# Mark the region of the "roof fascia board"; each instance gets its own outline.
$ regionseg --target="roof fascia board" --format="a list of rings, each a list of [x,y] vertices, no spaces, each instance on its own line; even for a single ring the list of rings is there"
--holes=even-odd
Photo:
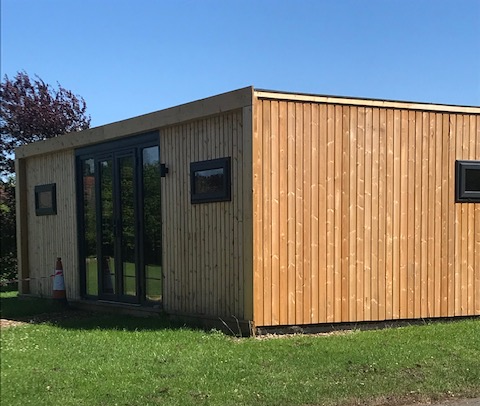
[[[260,99],[269,99],[290,101],[313,102],[317,103],[334,104],[359,106],[416,110],[446,112],[451,113],[480,114],[480,107],[476,107],[423,103],[395,101],[387,101],[372,99],[366,99],[331,96],[312,95],[306,94],[286,93],[264,90],[255,90],[254,95]]]

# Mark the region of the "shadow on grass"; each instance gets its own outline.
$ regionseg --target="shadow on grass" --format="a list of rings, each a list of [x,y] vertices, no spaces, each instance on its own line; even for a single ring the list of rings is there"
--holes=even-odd
[[[147,331],[167,329],[175,329],[186,328],[183,324],[173,322],[165,315],[158,315],[146,317],[138,317],[127,315],[115,314],[80,310],[60,304],[50,299],[32,298],[19,297],[14,294],[17,292],[11,292],[7,294],[2,294],[0,312],[1,318],[11,320],[35,324],[46,323],[62,328],[71,329],[90,330],[97,329],[114,330],[137,331]]]

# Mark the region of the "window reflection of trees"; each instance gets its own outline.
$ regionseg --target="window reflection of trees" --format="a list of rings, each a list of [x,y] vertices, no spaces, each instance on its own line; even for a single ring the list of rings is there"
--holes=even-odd
[[[120,160],[120,183],[121,212],[122,226],[122,256],[124,262],[135,262],[135,223],[134,190],[133,157],[125,157]]]
[[[102,236],[102,243],[103,255],[114,256],[114,237],[113,198],[113,175],[112,160],[106,160],[101,162],[100,169],[101,170],[100,177],[101,186],[100,189],[101,214]]]
[[[84,240],[86,280],[86,293],[89,295],[98,295],[97,264],[96,237],[96,230],[95,189],[95,168],[93,159],[87,159],[82,162],[83,174],[84,222],[83,220],[85,240]]]
[[[137,274],[135,266],[137,261],[136,252],[143,256],[147,300],[161,300],[162,294],[161,243],[161,211],[160,166],[158,146],[140,147],[142,163],[140,167],[135,166],[136,159],[133,155],[105,158],[98,160],[91,158],[81,159],[81,165],[83,188],[84,253],[86,278],[86,294],[91,295],[98,295],[97,256],[102,255],[108,259],[108,267],[103,263],[98,264],[104,276],[115,281],[115,247],[117,243],[120,250],[120,263],[123,263],[123,275],[129,280],[124,280],[124,286],[131,286],[126,294],[136,295],[134,281]],[[99,235],[101,252],[97,254],[97,225],[100,221],[101,234]],[[113,287],[104,280],[103,285],[103,293],[113,293]],[[137,198],[143,198],[143,210],[137,211]],[[139,239],[137,232],[141,230],[143,235],[141,248],[136,246]],[[136,179],[142,180],[141,184],[137,185]],[[99,193],[96,197],[96,182]],[[137,179],[137,172],[140,168],[141,172]],[[121,210],[115,215],[117,209]]]
[[[144,223],[145,233],[144,237],[145,251],[145,264],[160,264],[158,252],[161,252],[161,207],[160,184],[160,174],[159,161],[151,163],[144,164],[144,214],[145,218]]]
[[[84,161],[83,169],[84,179],[83,177],[84,197],[84,216],[85,238],[85,249],[87,257],[96,256],[96,224],[95,201],[95,181],[93,159]]]
[[[162,289],[161,250],[161,205],[160,172],[159,151],[157,146],[143,149],[143,192],[144,214],[144,233],[143,250],[145,267],[146,297],[149,300],[161,300]]]
[[[224,189],[224,176],[222,168],[204,171],[199,171],[195,173],[195,193],[200,194],[204,194],[220,192]]]

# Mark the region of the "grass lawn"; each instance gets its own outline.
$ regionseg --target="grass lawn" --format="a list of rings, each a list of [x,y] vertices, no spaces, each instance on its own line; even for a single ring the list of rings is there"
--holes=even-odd
[[[72,312],[70,317],[44,317],[45,322],[4,328],[1,335],[1,404],[10,405],[238,405],[317,405],[400,404],[417,400],[438,399],[451,396],[466,397],[480,396],[480,319],[475,319],[369,331],[356,331],[339,334],[316,336],[294,336],[266,339],[236,339],[215,331],[207,332],[174,325],[161,318],[148,319]],[[39,300],[19,300],[14,293],[2,293],[2,318],[25,317],[51,309],[50,303]]]

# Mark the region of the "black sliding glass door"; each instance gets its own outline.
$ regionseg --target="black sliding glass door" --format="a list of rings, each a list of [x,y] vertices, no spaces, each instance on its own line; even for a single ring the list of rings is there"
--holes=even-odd
[[[83,296],[107,300],[138,303],[161,302],[162,294],[160,169],[158,139],[157,133],[115,143],[102,144],[77,151],[79,198],[80,209],[79,214],[80,234],[79,238],[82,290]]]

